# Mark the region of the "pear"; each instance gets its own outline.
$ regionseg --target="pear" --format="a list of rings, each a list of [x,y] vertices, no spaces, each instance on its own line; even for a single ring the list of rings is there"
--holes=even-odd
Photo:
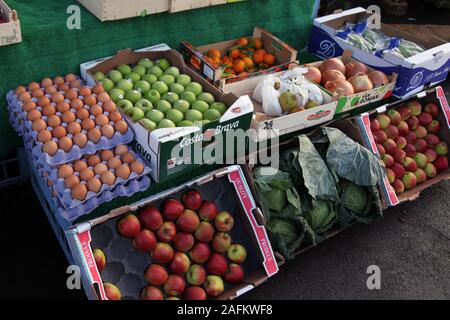
[[[279,101],[284,112],[291,112],[289,111],[297,106],[297,99],[296,95],[291,92],[287,91],[285,92],[283,92],[279,97]]]
[[[309,100],[306,105],[305,107],[306,109],[310,109],[318,106],[317,102],[313,101],[314,100]]]

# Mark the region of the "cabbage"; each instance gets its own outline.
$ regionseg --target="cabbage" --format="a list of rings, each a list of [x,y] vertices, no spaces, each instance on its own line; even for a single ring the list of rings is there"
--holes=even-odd
[[[322,234],[329,230],[332,226],[336,218],[336,214],[330,201],[320,200],[316,200],[312,199],[312,209],[307,213],[306,217],[309,224],[314,231],[318,234]]]
[[[282,210],[287,204],[287,200],[286,191],[284,190],[278,189],[274,189],[264,193],[264,197],[266,198],[268,203],[269,209],[277,211],[277,212]]]
[[[340,196],[341,203],[343,207],[357,214],[361,215],[366,213],[369,199],[369,195],[365,188],[357,185],[346,180],[341,183],[342,192]]]
[[[268,226],[270,231],[275,235],[281,238],[287,245],[288,246],[294,242],[298,237],[297,229],[295,225],[284,220],[279,218],[274,217],[269,221]]]

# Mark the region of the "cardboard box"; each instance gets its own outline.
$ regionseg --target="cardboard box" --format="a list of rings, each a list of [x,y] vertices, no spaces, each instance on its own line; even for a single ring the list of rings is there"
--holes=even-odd
[[[392,104],[381,107],[369,113],[366,113],[351,119],[342,120],[353,128],[354,136],[353,138],[364,145],[374,153],[379,156],[375,141],[370,126],[370,119],[380,113],[384,113],[386,110],[400,106],[410,101],[418,99],[422,106],[429,102],[437,104],[440,108],[440,113],[438,117],[441,127],[438,136],[450,146],[450,109],[443,88],[439,86],[437,87],[420,93],[408,99],[396,102]],[[420,192],[441,181],[450,178],[450,168],[439,173],[433,178],[428,179],[423,183],[419,184],[414,188],[397,195],[391,186],[386,176],[383,180],[382,190],[384,199],[387,206],[394,206],[402,202],[414,200],[419,196]],[[450,154],[446,156],[450,159]]]
[[[253,99],[251,99],[254,107],[254,114],[252,122],[252,129],[256,129],[254,139],[260,141],[278,136],[280,136],[324,123],[333,119],[337,105],[336,97],[333,98],[330,93],[321,88],[325,99],[325,104],[306,110],[278,117],[271,117],[265,114],[263,110],[262,105]],[[263,80],[269,76],[251,77],[250,78],[237,82],[224,85],[222,89],[225,93],[232,93],[238,96],[247,96],[252,97],[253,93],[259,82]],[[273,75],[280,75],[284,72],[280,72]]]
[[[122,64],[135,64],[142,58],[148,58],[152,60],[156,60],[164,57],[169,60],[170,64],[179,68],[180,72],[190,75],[192,80],[201,84],[206,92],[213,94],[216,101],[224,102],[228,109],[219,120],[210,123],[202,127],[182,127],[162,129],[156,129],[150,133],[140,122],[134,123],[125,114],[124,117],[135,134],[136,148],[151,165],[152,169],[152,178],[156,181],[162,181],[169,178],[201,165],[197,158],[199,156],[203,157],[205,150],[214,150],[218,144],[223,142],[223,156],[231,151],[225,149],[227,145],[227,132],[234,132],[241,129],[245,132],[249,129],[253,111],[253,105],[248,97],[238,98],[232,94],[224,94],[186,65],[181,55],[175,50],[148,52],[134,52],[128,49],[121,51],[115,56],[102,62],[87,71],[89,76],[99,71],[106,73]],[[174,154],[174,150],[181,150],[179,151]],[[234,139],[233,135],[229,139]]]
[[[398,77],[394,93],[398,97],[404,97],[418,93],[428,86],[432,86],[446,79],[450,68],[450,43],[446,43],[440,39],[432,38],[426,41],[411,34],[397,29],[385,24],[381,23],[381,31],[391,37],[400,37],[414,42],[428,49],[421,53],[406,59],[387,53],[381,58],[371,53],[366,52],[352,46],[348,43],[335,35],[336,31],[342,28],[347,22],[354,23],[373,15],[362,8],[358,7],[352,9],[318,18],[314,20],[309,42],[309,51],[324,59],[341,56],[345,49],[352,50],[354,58],[370,66],[375,69],[380,70],[388,74],[397,73]],[[379,15],[375,15],[375,18],[381,21]]]
[[[259,217],[262,215],[251,193],[243,172],[239,166],[231,166],[213,172],[133,204],[115,209],[105,216],[79,224],[66,231],[66,236],[76,264],[81,268],[83,285],[89,299],[107,300],[102,284],[104,282],[116,283],[125,299],[139,299],[140,290],[149,284],[144,279],[145,268],[152,262],[149,253],[135,251],[132,245],[132,239],[126,239],[119,236],[116,230],[116,225],[121,216],[129,212],[135,212],[147,205],[159,208],[163,200],[169,197],[180,199],[182,194],[186,189],[195,188],[202,194],[203,198],[216,202],[220,210],[226,210],[235,215],[235,225],[231,233],[232,239],[247,248],[248,257],[242,265],[246,274],[244,282],[236,286],[226,284],[224,293],[216,299],[233,299],[256,287],[278,272],[278,266],[265,229]],[[110,264],[100,273],[95,264],[92,251],[93,247],[103,249],[107,256],[107,260]]]
[[[0,23],[0,46],[8,45],[16,43],[20,43],[22,41],[21,28],[20,22],[16,11],[10,9],[6,3],[2,0],[0,0],[0,18],[6,22]]]
[[[217,43],[199,46],[195,46],[187,41],[181,41],[181,51],[187,63],[208,80],[218,86],[223,86],[224,83],[229,83],[243,80],[249,77],[254,77],[264,75],[268,73],[273,73],[288,69],[290,63],[295,62],[297,57],[297,51],[282,41],[266,30],[255,26],[253,36],[247,36],[250,37],[261,38],[264,44],[264,48],[267,52],[275,55],[278,65],[262,71],[251,73],[250,75],[230,77],[222,79],[222,69],[217,69],[204,59],[203,55],[211,49],[216,49],[220,51],[222,56],[228,53],[228,49],[234,46],[238,39],[234,39]]]

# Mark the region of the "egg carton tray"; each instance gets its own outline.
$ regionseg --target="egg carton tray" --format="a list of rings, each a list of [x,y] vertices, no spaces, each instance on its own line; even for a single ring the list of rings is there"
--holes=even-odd
[[[11,126],[16,133],[21,136],[23,135],[21,122],[16,113],[14,110],[13,105],[12,107],[9,103],[7,104],[8,118],[9,122]]]

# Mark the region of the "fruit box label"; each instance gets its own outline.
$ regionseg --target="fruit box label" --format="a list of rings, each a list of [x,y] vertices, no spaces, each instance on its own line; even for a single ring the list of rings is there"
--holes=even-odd
[[[385,99],[389,98],[392,94],[393,89],[395,85],[395,82],[391,82],[391,83],[368,91],[348,96],[340,97],[338,101],[338,105],[336,110],[336,114],[338,114],[349,111],[356,108],[361,107],[370,103],[376,102]]]
[[[440,101],[441,107],[447,123],[447,126],[450,130],[450,108],[444,91],[442,87],[441,86],[437,86],[439,87],[436,87],[436,92],[437,96]]]

